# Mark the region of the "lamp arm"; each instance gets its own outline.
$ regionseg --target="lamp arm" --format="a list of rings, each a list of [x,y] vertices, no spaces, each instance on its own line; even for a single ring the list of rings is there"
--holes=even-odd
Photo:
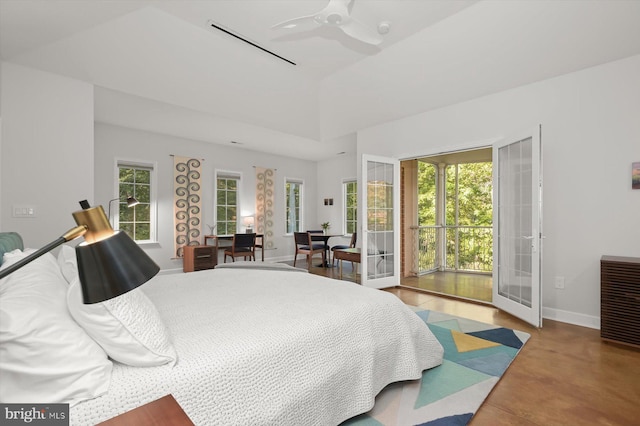
[[[84,235],[88,230],[88,226],[83,224],[75,227],[69,230],[64,234],[63,234],[61,238],[64,238],[66,243],[67,242],[73,240],[79,237]]]
[[[22,259],[6,268],[0,271],[0,279],[5,277],[38,258],[64,243],[72,240],[81,236],[87,232],[87,226],[81,225],[67,231],[64,235],[51,242]]]
[[[111,204],[113,201],[120,200],[120,198],[113,198],[115,199],[111,199],[108,204],[108,216],[107,216],[109,221],[111,221]]]

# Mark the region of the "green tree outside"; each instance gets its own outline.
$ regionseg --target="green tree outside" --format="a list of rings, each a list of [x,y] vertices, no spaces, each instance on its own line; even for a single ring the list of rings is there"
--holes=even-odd
[[[151,180],[151,170],[147,168],[142,168],[121,166],[119,169],[119,203],[118,207],[119,221],[119,228],[130,236],[134,241],[145,241],[151,239],[151,198],[150,194]],[[126,199],[130,196],[135,197],[140,203],[130,208],[127,206]]]
[[[458,247],[458,270],[472,270],[491,271],[493,258],[492,247],[492,229],[477,229],[464,227],[492,226],[492,162],[447,165],[445,171],[445,212],[447,263],[447,269],[455,269],[456,240]],[[437,179],[437,169],[435,165],[419,161],[418,174],[418,226],[436,226]],[[425,235],[419,243],[422,252],[435,253],[436,240]],[[433,261],[422,255],[419,260],[421,269],[431,269]]]

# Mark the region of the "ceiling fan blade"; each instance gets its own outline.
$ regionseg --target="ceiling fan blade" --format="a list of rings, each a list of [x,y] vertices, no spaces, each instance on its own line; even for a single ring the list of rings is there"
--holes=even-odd
[[[338,13],[346,15],[349,15],[349,4],[354,0],[330,0],[328,4],[321,12],[330,13]]]
[[[379,45],[383,40],[382,36],[374,29],[369,27],[362,23],[352,18],[349,21],[339,26],[345,33],[353,38],[357,39],[363,42],[374,45]]]
[[[314,19],[314,14],[309,16],[304,16],[291,19],[282,22],[275,25],[270,28],[275,29],[288,29],[295,28],[301,25],[307,25],[312,23],[318,25]]]

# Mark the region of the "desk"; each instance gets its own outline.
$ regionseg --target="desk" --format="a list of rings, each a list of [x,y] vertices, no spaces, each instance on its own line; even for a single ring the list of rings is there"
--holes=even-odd
[[[226,236],[208,235],[204,235],[204,245],[209,245],[208,242],[209,240],[213,240],[213,244],[210,244],[216,246],[218,250],[222,249],[223,250],[231,247],[233,238],[233,236]],[[264,234],[256,234],[256,241],[255,248],[261,249],[261,259],[264,263]]]
[[[216,235],[205,235],[204,238],[204,245],[209,245],[208,241],[211,240],[213,241],[213,244],[210,245],[218,246],[218,236]]]
[[[339,261],[340,279],[342,279],[342,264],[343,260],[344,260],[356,263],[361,263],[361,252],[360,248],[348,248],[346,249],[338,249],[334,250],[334,259],[338,259]]]

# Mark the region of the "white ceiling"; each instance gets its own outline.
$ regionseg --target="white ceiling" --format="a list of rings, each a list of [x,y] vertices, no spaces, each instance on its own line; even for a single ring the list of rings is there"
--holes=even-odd
[[[352,4],[352,16],[375,27],[380,21],[390,21],[391,29],[379,47],[352,40],[336,28],[316,28],[305,32],[270,29],[276,23],[323,9],[328,0],[211,0],[207,1],[71,0],[0,0],[0,55],[2,59],[96,84],[96,121],[104,122],[216,143],[240,142],[239,147],[309,159],[319,159],[354,150],[355,130],[640,53],[640,1],[630,0],[511,0],[456,1],[446,0],[355,0]],[[291,65],[206,25],[210,20],[298,64]]]

